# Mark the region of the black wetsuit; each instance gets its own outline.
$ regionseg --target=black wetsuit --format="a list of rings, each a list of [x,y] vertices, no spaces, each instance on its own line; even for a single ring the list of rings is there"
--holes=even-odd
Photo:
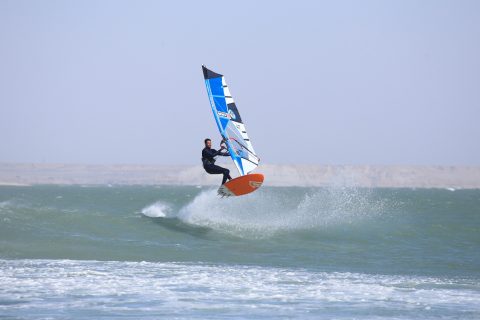
[[[215,165],[215,161],[214,157],[219,155],[222,156],[229,156],[229,152],[223,153],[214,149],[205,147],[202,151],[202,160],[203,166],[206,172],[210,174],[223,174],[222,186],[227,180],[232,180],[229,174],[230,170],[225,168]]]

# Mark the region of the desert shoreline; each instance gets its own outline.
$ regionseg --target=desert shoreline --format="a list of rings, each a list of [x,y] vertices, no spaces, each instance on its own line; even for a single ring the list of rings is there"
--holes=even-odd
[[[255,172],[264,173],[266,186],[288,186],[311,187],[340,186],[363,187],[412,188],[439,188],[462,189],[480,189],[480,166],[426,166],[392,165],[387,166],[371,165],[291,165],[263,164]],[[220,184],[221,176],[206,174],[200,165],[141,165],[127,164],[109,165],[42,163],[0,163],[0,185],[6,186],[53,185],[181,185],[207,186]],[[238,174],[233,166],[220,164],[230,169],[234,177]]]

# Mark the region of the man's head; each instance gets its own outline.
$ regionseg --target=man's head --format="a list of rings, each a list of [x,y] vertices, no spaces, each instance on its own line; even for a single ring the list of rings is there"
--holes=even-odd
[[[207,148],[211,148],[211,139],[208,138],[204,140],[205,145]]]

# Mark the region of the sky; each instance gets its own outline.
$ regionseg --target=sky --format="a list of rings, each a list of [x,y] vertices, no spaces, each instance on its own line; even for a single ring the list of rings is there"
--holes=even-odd
[[[95,164],[199,164],[204,139],[209,136],[217,146],[219,137],[211,111],[201,70],[202,64],[225,76],[254,147],[263,163],[283,164],[374,165],[480,165],[480,1],[403,0],[352,1],[49,1],[0,0],[0,162],[78,163]]]

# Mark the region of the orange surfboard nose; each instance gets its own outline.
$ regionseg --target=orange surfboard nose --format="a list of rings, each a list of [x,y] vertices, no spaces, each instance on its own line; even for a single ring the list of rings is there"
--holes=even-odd
[[[253,174],[249,174],[235,178],[227,182],[219,188],[218,193],[225,196],[238,196],[247,194],[252,192],[259,188],[262,184],[264,180],[264,175],[259,173],[255,173]]]

